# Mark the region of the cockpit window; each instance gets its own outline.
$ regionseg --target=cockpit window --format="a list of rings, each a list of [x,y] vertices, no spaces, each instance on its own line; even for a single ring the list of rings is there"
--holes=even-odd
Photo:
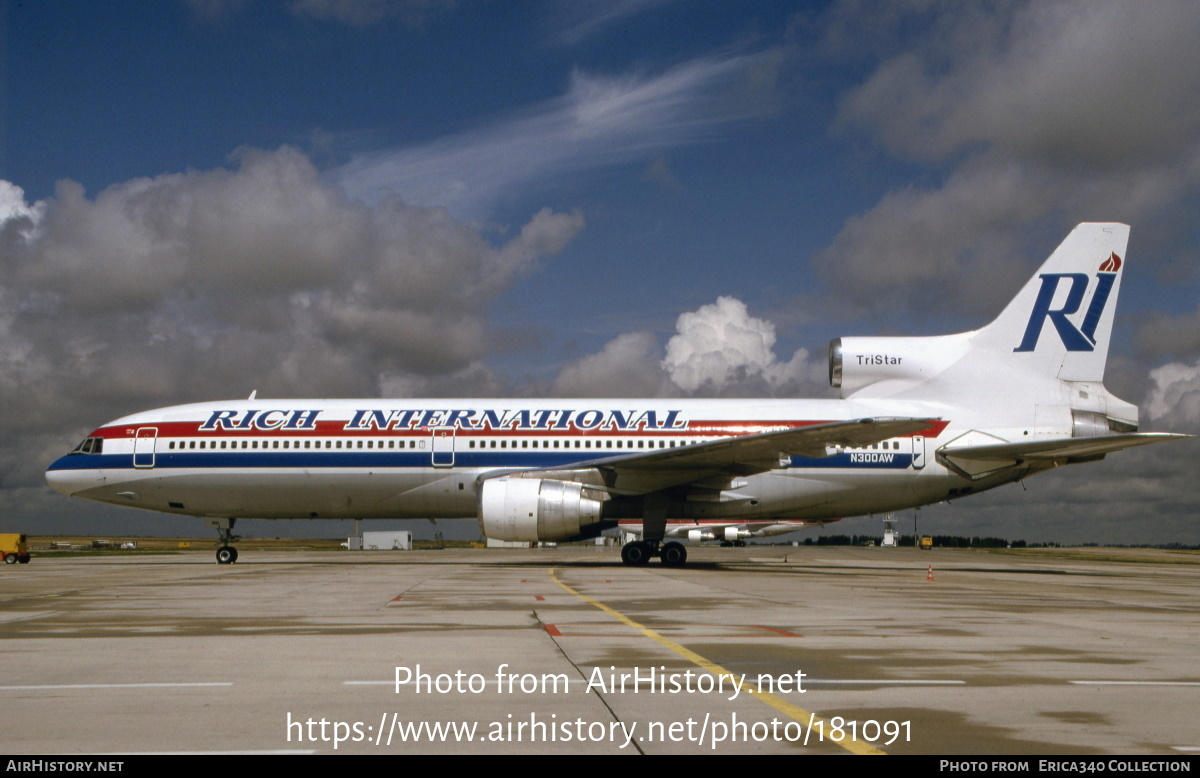
[[[72,454],[101,454],[103,447],[103,438],[99,437],[90,437],[85,439],[70,452]]]

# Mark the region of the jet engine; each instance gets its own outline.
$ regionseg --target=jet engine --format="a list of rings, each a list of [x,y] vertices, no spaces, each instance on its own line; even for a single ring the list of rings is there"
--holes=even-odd
[[[575,482],[507,476],[484,480],[480,489],[479,512],[480,527],[486,537],[506,541],[557,541],[597,535],[605,527],[601,522],[601,501],[585,495],[586,486]]]
[[[840,388],[843,399],[870,387],[862,396],[885,397],[913,386],[941,373],[969,352],[970,344],[966,337],[972,332],[954,335],[929,337],[845,337],[831,340],[829,350],[829,378],[831,387]]]

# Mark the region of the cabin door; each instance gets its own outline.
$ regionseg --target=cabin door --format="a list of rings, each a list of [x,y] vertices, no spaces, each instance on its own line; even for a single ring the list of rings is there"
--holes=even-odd
[[[144,427],[137,430],[134,445],[133,463],[135,468],[153,468],[155,463],[155,449],[157,433],[157,427]]]
[[[912,445],[912,469],[919,470],[925,466],[925,436],[916,435],[911,437]]]
[[[432,465],[436,467],[450,467],[454,465],[455,443],[455,427],[435,428],[432,433]]]

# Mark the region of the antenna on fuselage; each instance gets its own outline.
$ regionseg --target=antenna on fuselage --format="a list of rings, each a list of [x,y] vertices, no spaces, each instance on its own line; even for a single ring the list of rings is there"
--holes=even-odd
[[[256,397],[257,391],[255,388],[250,394],[248,400],[252,401],[256,400]]]

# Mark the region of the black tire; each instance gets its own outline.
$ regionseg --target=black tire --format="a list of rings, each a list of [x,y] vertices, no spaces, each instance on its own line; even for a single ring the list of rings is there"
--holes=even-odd
[[[18,562],[21,564],[26,564],[30,562],[31,557],[28,555],[24,555],[22,556],[18,556]]]
[[[623,547],[621,552],[622,560],[625,564],[635,566],[645,565],[649,563],[651,555],[651,550],[648,543],[643,542],[632,542],[627,544]]]
[[[672,541],[663,545],[660,550],[660,558],[664,566],[675,567],[681,567],[686,563],[687,555],[686,548],[680,543]]]
[[[17,563],[18,559],[17,555],[13,553],[10,553],[5,556],[4,560],[6,564],[13,564]]]
[[[217,549],[216,554],[216,559],[218,564],[232,564],[236,559],[236,550],[228,546],[222,546]]]

